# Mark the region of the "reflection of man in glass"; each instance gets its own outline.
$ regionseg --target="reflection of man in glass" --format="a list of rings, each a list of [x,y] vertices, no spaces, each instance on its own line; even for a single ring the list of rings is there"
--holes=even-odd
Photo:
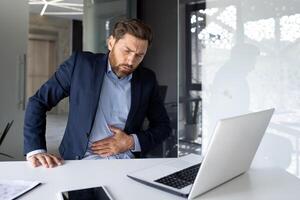
[[[259,54],[258,48],[253,45],[243,43],[239,44],[232,48],[230,60],[222,66],[220,70],[217,72],[212,85],[210,89],[211,95],[209,101],[209,106],[208,115],[210,116],[209,125],[209,130],[211,134],[216,123],[219,119],[241,114],[245,114],[249,111],[250,97],[250,93],[249,86],[247,80],[247,75],[255,68],[256,59]]]
[[[167,138],[170,132],[169,119],[160,96],[155,74],[151,70],[138,67],[143,59],[152,40],[152,32],[150,27],[139,20],[132,19],[117,22],[108,41],[109,52],[105,54],[95,54],[87,52],[74,53],[69,59],[62,64],[56,72],[29,100],[26,111],[24,129],[24,151],[29,162],[34,166],[53,167],[62,163],[58,156],[46,152],[45,130],[46,124],[46,113],[62,99],[68,96],[70,103],[68,122],[64,136],[59,149],[61,156],[65,159],[118,159],[139,157],[141,153],[145,153],[153,148]],[[149,121],[149,128],[144,131],[140,129],[146,116]]]

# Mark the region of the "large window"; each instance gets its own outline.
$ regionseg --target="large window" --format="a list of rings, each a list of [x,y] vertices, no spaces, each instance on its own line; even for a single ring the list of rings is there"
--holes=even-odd
[[[179,132],[179,155],[184,155],[190,153],[194,153],[201,154],[202,116],[202,98],[201,94],[202,88],[201,72],[202,68],[202,58],[201,53],[202,43],[198,36],[200,32],[206,27],[205,13],[203,12],[205,9],[205,3],[199,3],[195,4],[186,4],[184,10],[184,23],[185,31],[184,36],[185,44],[183,48],[185,49],[185,63],[181,66],[184,73],[180,73],[179,78],[183,86],[183,90],[180,90],[180,96],[179,101],[183,109],[179,113],[181,121],[178,126],[183,130]]]

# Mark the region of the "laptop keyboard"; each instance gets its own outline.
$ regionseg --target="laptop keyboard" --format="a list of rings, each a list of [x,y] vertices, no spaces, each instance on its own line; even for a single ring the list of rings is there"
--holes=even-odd
[[[171,187],[173,187],[179,189],[181,189],[193,183],[196,178],[196,176],[200,167],[200,164],[197,164],[179,171],[161,178],[154,181]]]

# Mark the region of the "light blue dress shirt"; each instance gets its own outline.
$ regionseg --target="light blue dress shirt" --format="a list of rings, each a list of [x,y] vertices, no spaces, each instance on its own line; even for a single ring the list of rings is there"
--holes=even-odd
[[[112,70],[109,61],[108,62],[107,72],[104,77],[103,83],[99,100],[99,103],[94,123],[89,140],[88,149],[83,159],[124,159],[135,158],[131,151],[126,151],[126,152],[104,158],[92,152],[91,148],[90,148],[93,142],[109,137],[113,135],[109,128],[109,125],[119,128],[124,130],[131,104],[131,84],[132,74],[125,77],[119,79],[116,75]],[[137,137],[135,134],[132,134],[134,139],[135,147],[132,151],[142,151]]]

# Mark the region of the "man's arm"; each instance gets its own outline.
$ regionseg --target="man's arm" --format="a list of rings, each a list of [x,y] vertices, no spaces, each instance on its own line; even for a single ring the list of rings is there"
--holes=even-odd
[[[24,127],[24,155],[35,150],[42,149],[46,150],[46,141],[45,137],[46,123],[46,112],[52,109],[62,99],[69,96],[71,80],[72,75],[76,61],[77,54],[75,52],[69,59],[64,62],[50,79],[45,83],[41,87],[29,100],[27,106],[25,114]],[[47,158],[44,159],[47,161]]]

